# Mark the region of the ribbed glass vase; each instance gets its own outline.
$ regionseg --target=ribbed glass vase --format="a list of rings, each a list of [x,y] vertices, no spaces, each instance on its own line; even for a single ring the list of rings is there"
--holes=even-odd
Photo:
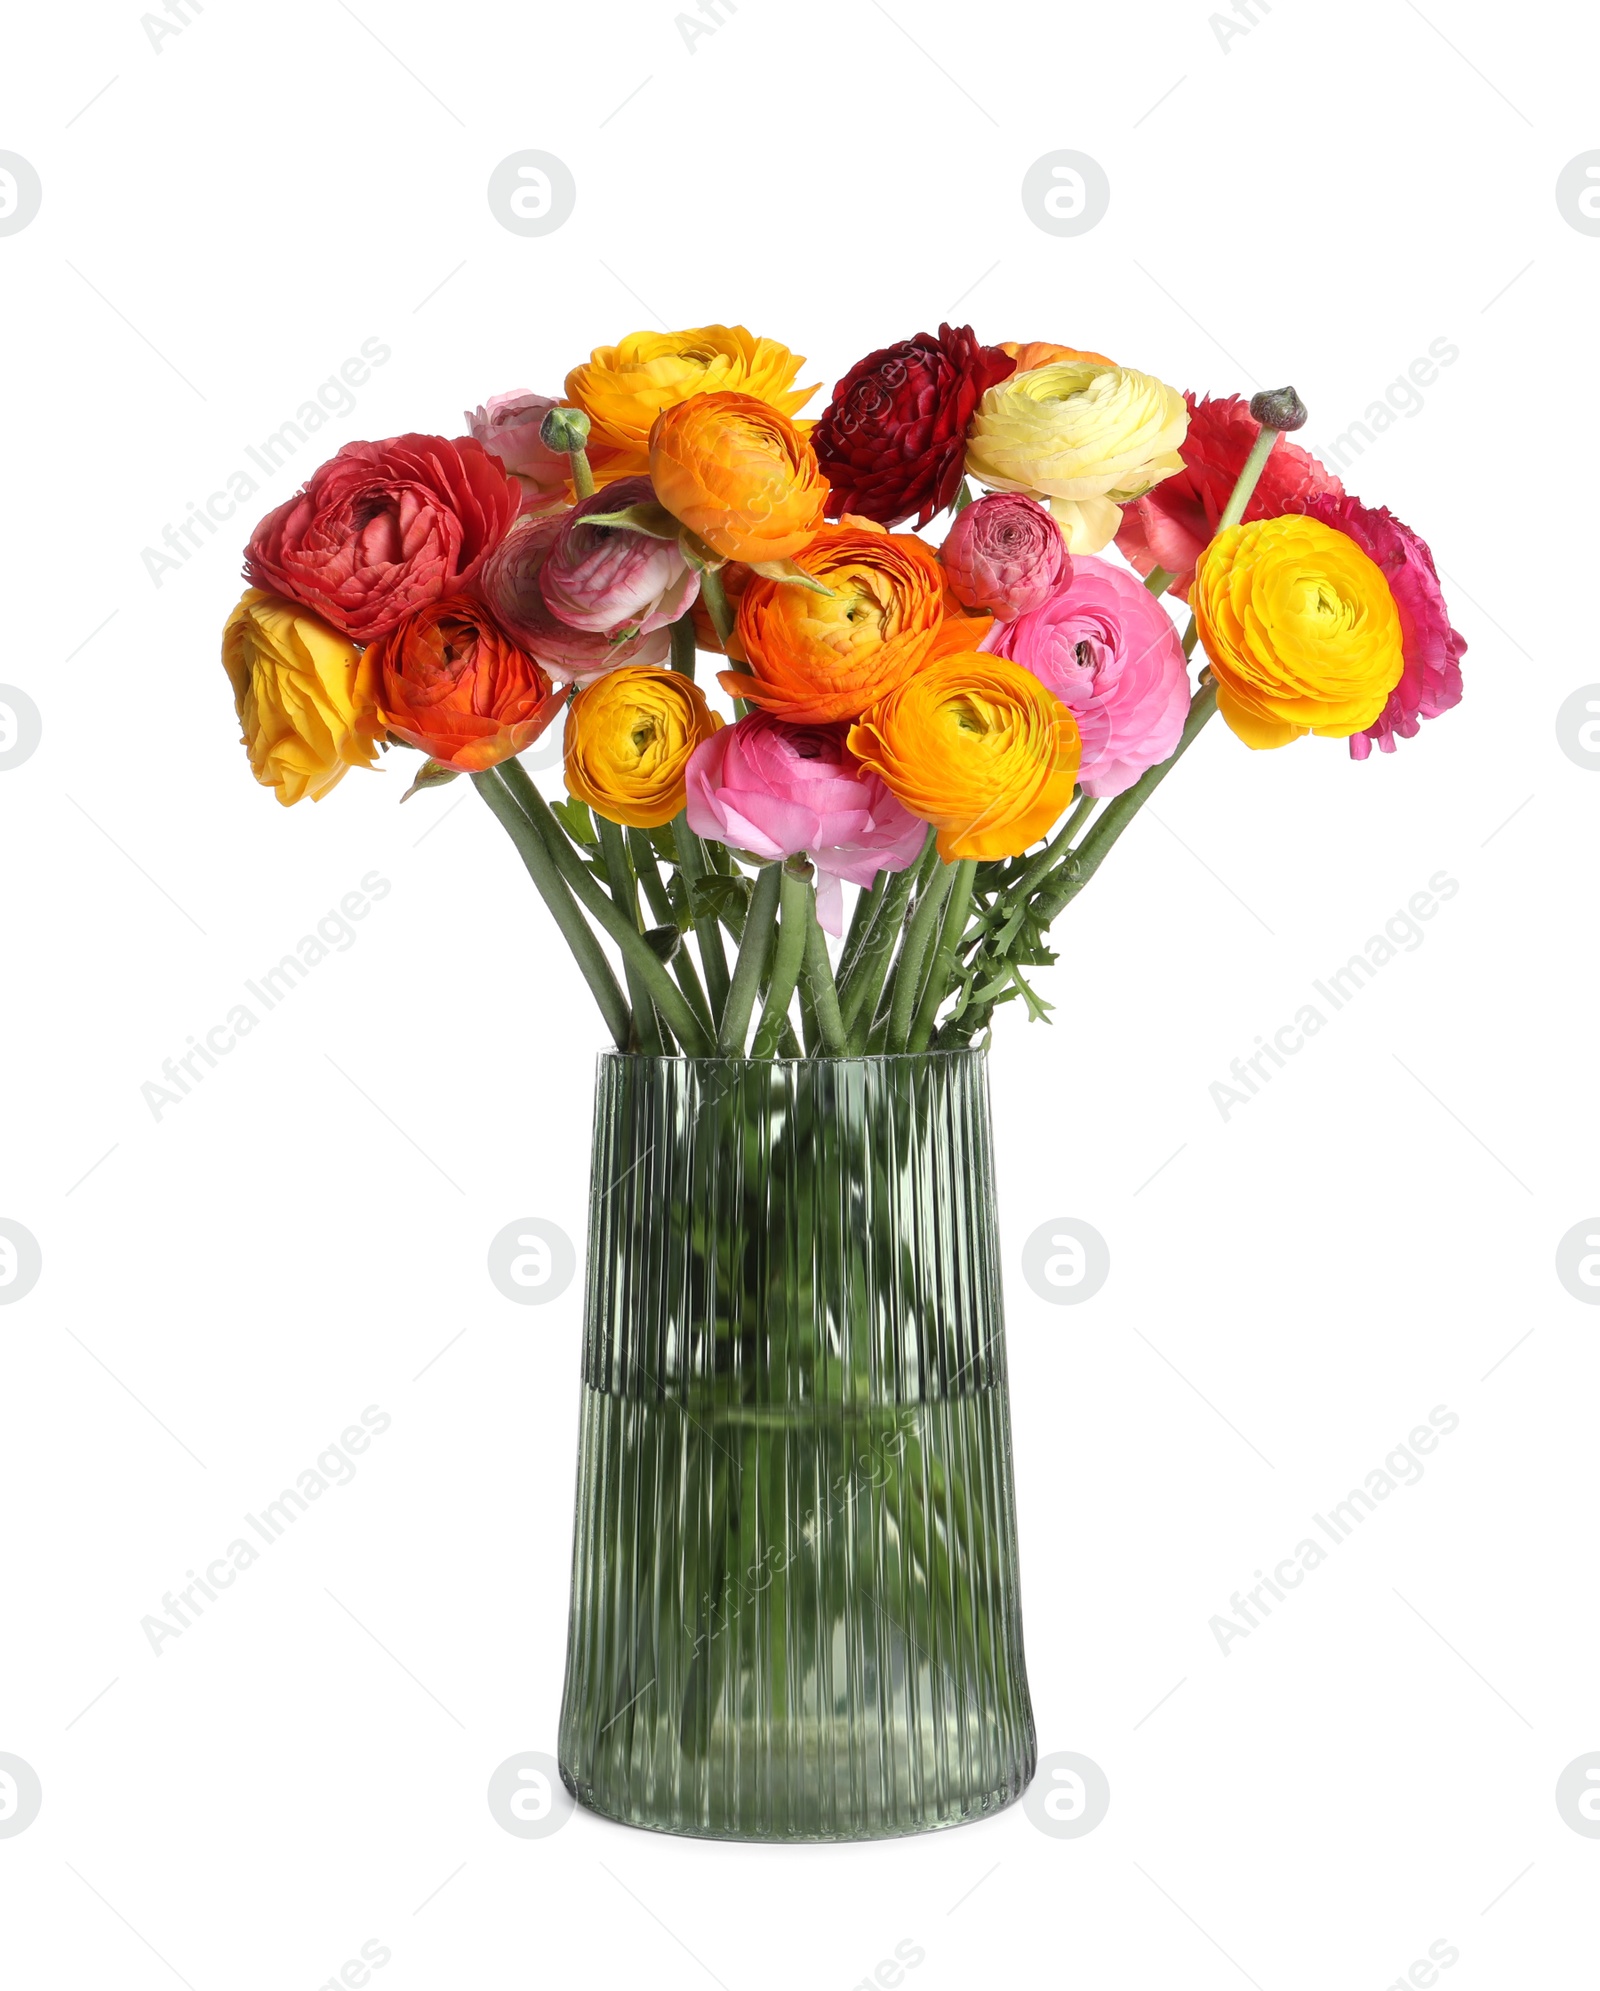
[[[603,1056],[595,1116],[573,1588],[559,1751],[564,1778],[581,1804],[622,1822],[678,1833],[752,1840],[864,1839],[953,1825],[989,1814],[1019,1795],[1034,1771],[1035,1739],[1024,1667],[986,1069],[981,1051],[887,1057],[762,1062]]]

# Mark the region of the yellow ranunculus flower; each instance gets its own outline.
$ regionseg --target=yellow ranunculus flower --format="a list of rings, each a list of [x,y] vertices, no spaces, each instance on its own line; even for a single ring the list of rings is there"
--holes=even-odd
[[[375,759],[374,743],[385,731],[376,707],[374,677],[359,646],[301,606],[262,590],[248,589],[225,623],[221,656],[231,682],[243,738],[257,781],[276,790],[279,802],[289,806],[308,794],[317,801],[336,785],[350,766],[370,767]]]
[[[1011,375],[984,393],[969,433],[965,466],[970,475],[990,488],[1023,492],[1045,501],[1060,524],[1073,555],[1098,553],[1112,540],[1122,519],[1118,503],[1133,500],[1184,466],[1179,451],[1188,429],[1188,412],[1182,394],[1152,376],[1085,357],[1053,362]]]
[[[743,327],[713,325],[663,333],[641,332],[628,335],[615,346],[595,348],[588,364],[575,367],[566,378],[566,398],[591,417],[589,455],[596,474],[603,481],[649,471],[648,437],[658,414],[698,393],[738,392],[763,402],[787,416],[795,415],[817,388],[795,388],[794,381],[805,360],[777,341],[752,335]]]
[[[1041,837],[1071,800],[1081,756],[1081,740],[1073,713],[1031,673],[1007,659],[971,650],[933,657],[852,727],[846,740],[850,753],[875,772],[909,812],[936,826],[939,855],[947,862],[962,858],[994,859],[1020,854]]]
[[[1382,571],[1354,540],[1323,522],[1294,513],[1233,527],[1217,535],[1200,554],[1190,597],[1200,635],[1218,682],[1218,709],[1232,730],[1252,748],[1277,748],[1309,732],[1347,738],[1375,722],[1403,670],[1402,629],[1395,601]]]
[[[623,665],[591,683],[573,698],[566,716],[563,769],[568,790],[609,821],[643,829],[665,826],[684,808],[686,764],[694,750],[724,724],[692,680],[674,671],[646,665]]]

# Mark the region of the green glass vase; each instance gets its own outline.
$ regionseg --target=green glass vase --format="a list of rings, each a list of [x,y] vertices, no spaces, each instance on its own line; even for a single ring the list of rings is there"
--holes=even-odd
[[[1034,1770],[1035,1736],[1025,1675],[985,1054],[965,1050],[893,1057],[763,1061],[603,1056],[597,1081],[571,1613],[559,1750],[563,1776],[579,1803],[615,1820],[666,1832],[747,1840],[851,1840],[917,1832],[985,1817],[1020,1795]]]

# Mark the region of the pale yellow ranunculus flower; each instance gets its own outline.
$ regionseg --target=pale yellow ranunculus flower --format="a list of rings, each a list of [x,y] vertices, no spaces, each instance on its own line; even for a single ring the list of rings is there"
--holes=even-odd
[[[1098,553],[1114,538],[1121,519],[1119,504],[1138,497],[1183,467],[1179,450],[1188,429],[1188,413],[1182,394],[1154,377],[1126,368],[1084,358],[1052,362],[1011,376],[985,392],[969,433],[965,468],[972,477],[993,489],[1023,492],[1047,502],[1075,555]]]
[[[372,766],[376,741],[384,729],[376,707],[372,672],[360,647],[301,606],[262,590],[248,589],[225,623],[221,656],[232,686],[244,743],[257,781],[276,790],[278,801],[288,806],[308,796],[317,801],[336,785],[350,766]]]

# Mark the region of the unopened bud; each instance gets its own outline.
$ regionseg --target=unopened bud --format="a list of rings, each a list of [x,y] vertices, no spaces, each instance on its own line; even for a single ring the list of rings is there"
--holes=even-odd
[[[1303,427],[1308,419],[1308,412],[1293,386],[1287,386],[1281,389],[1260,391],[1252,399],[1249,405],[1251,415],[1264,427],[1283,432],[1295,431]]]
[[[590,432],[590,418],[582,409],[558,405],[547,412],[541,424],[540,435],[545,447],[556,452],[571,453],[585,448]]]

